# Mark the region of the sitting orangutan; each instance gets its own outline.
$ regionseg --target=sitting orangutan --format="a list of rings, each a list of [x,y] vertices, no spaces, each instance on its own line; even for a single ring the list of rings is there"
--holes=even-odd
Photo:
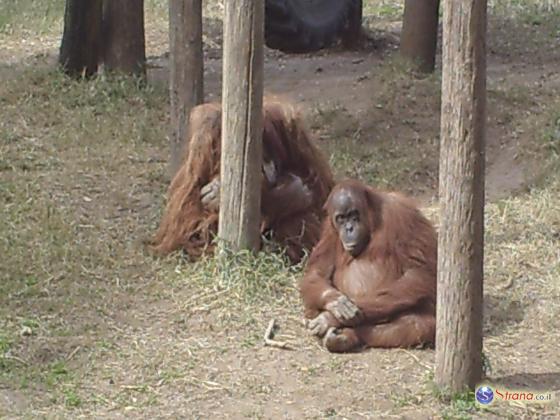
[[[264,106],[261,229],[262,235],[270,238],[284,248],[292,262],[299,262],[306,250],[310,250],[320,237],[320,225],[323,214],[322,207],[334,183],[332,174],[326,158],[313,143],[301,120],[292,107],[280,102],[265,101]],[[213,103],[196,106],[190,114],[190,139],[188,143],[188,151],[168,190],[168,203],[151,247],[158,253],[165,254],[182,248],[190,257],[197,257],[206,251],[213,249],[212,241],[217,232],[219,210],[221,122],[221,106]]]
[[[307,327],[312,334],[323,338],[323,343],[330,352],[344,352],[356,350],[364,346],[375,347],[408,347],[423,344],[433,344],[435,337],[437,238],[434,227],[409,199],[397,193],[381,192],[356,181],[345,181],[334,187],[326,203],[328,215],[325,220],[321,239],[313,250],[300,285],[300,291],[304,302]]]

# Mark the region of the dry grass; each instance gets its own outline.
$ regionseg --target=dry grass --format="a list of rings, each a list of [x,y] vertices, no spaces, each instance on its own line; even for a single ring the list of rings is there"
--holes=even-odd
[[[443,403],[432,389],[433,351],[374,351],[344,356],[328,354],[306,335],[301,323],[301,306],[295,286],[302,267],[288,267],[277,254],[233,255],[221,262],[209,258],[190,265],[177,256],[159,260],[144,252],[140,241],[153,231],[161,213],[167,181],[165,177],[167,111],[166,86],[157,84],[143,87],[134,81],[101,77],[87,83],[71,81],[52,69],[52,59],[34,55],[50,47],[34,45],[29,51],[14,41],[27,30],[25,22],[43,14],[30,10],[25,18],[10,18],[11,32],[1,29],[16,53],[0,67],[0,340],[0,416],[30,418],[176,418],[454,418],[556,418],[559,412],[558,400],[550,406],[500,405],[488,412],[477,408],[468,394]],[[491,78],[491,116],[512,131],[496,131],[508,151],[518,143],[508,143],[510,133],[517,132],[528,155],[551,168],[529,192],[489,203],[486,213],[485,354],[489,361],[491,380],[513,387],[560,391],[560,360],[558,355],[560,299],[560,119],[557,84],[537,86],[524,80]],[[337,171],[390,186],[430,190],[437,153],[433,109],[437,109],[438,79],[412,80],[399,62],[390,60],[375,74],[377,90],[367,118],[361,123],[341,104],[337,107],[314,104],[316,128],[339,142],[325,142]],[[153,52],[165,49],[165,8],[156,1],[147,3],[152,8]],[[291,343],[293,352],[263,346],[262,336],[271,318],[278,321],[277,339]],[[394,143],[389,126],[406,127],[421,134],[416,145]],[[529,31],[519,50],[551,39],[546,23],[538,32]],[[535,52],[530,58],[549,56],[542,74],[559,66],[554,52]],[[410,179],[417,167],[430,171],[430,177]],[[58,34],[36,29],[57,44]],[[369,136],[380,140],[373,149],[366,141]],[[426,210],[435,219],[438,205]],[[505,29],[497,32],[499,42],[504,42]]]
[[[412,77],[409,65],[398,57],[388,58],[368,77],[375,80],[374,95],[365,108],[365,112],[359,116],[352,113],[341,104],[318,105],[310,115],[311,127],[327,139],[325,147],[331,156],[331,164],[339,175],[357,178],[384,188],[399,188],[419,196],[425,196],[437,187],[438,143],[438,127],[432,123],[439,116],[440,96],[440,77],[437,73],[428,77],[419,79]]]

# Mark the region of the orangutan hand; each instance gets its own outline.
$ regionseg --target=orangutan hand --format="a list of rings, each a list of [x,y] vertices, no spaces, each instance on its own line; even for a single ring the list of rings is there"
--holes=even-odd
[[[310,189],[299,176],[289,173],[282,180],[281,178],[279,185],[273,190],[278,197],[275,201],[279,202],[284,201],[292,207],[297,207],[298,211],[307,209],[309,207],[313,204],[313,193]]]
[[[329,311],[336,319],[342,322],[350,321],[356,318],[359,314],[359,309],[346,295],[340,295],[337,299],[332,301],[325,305],[325,309]]]
[[[333,322],[332,315],[327,311],[322,312],[316,317],[312,319],[308,319],[306,322],[306,326],[309,332],[313,335],[320,337],[324,336],[328,329],[336,325]]]
[[[220,181],[218,176],[209,183],[203,186],[200,192],[201,196],[201,201],[205,209],[212,211],[219,211],[220,189]]]
[[[263,173],[266,179],[266,180],[270,186],[274,186],[277,182],[278,176],[275,164],[273,160],[269,160],[271,161],[264,161],[263,164]]]

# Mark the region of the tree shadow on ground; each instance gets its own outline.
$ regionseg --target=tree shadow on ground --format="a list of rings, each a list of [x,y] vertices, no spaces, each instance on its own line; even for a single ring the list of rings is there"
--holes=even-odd
[[[560,390],[560,372],[536,373],[522,372],[511,375],[495,378],[489,378],[491,382],[502,385],[506,388],[515,389],[529,389],[537,391],[556,391]]]
[[[503,296],[484,295],[484,336],[498,336],[506,332],[509,328],[518,324],[524,319],[525,308],[519,300],[514,300],[508,299]]]

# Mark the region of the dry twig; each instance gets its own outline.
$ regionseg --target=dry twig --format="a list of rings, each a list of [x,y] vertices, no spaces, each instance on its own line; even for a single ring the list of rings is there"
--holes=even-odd
[[[269,323],[264,335],[264,345],[267,346],[279,348],[284,349],[291,349],[291,348],[288,343],[280,341],[275,340],[271,337],[273,337],[273,333],[275,326],[275,319],[272,319]]]
[[[418,364],[427,370],[431,370],[434,368],[422,362],[416,355],[409,351],[405,349],[398,349],[401,351],[405,353],[415,360],[417,364]]]
[[[68,361],[72,359],[75,355],[81,348],[81,346],[77,346],[71,353],[70,352],[66,358],[66,361]]]
[[[4,354],[5,355],[0,355],[0,359],[16,361],[25,366],[26,366],[30,365],[24,360],[16,356],[15,356]]]

